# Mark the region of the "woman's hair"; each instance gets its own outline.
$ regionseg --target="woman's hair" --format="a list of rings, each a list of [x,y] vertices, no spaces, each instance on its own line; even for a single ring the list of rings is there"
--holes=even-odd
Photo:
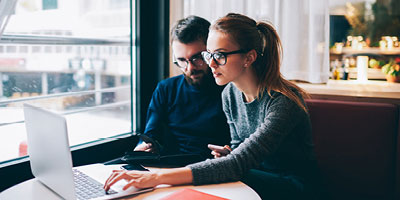
[[[170,35],[171,35],[171,43],[176,40],[182,43],[186,44],[200,40],[204,42],[204,44],[206,44],[209,30],[210,22],[203,18],[196,16],[191,15],[187,17],[180,20],[172,27]]]
[[[267,94],[271,96],[271,90],[279,92],[291,99],[300,107],[307,112],[307,110],[301,98],[308,98],[308,94],[302,89],[297,86],[293,83],[283,78],[283,77],[280,71],[282,48],[278,34],[271,24],[263,22],[257,22],[250,18],[240,14],[230,13],[225,16],[217,20],[209,29],[217,31],[227,34],[241,49],[249,51],[254,49],[257,53],[257,58],[253,64],[253,68],[258,79],[258,98],[260,98],[264,95],[264,91],[267,90]],[[292,89],[296,89],[299,93],[301,97],[299,97]]]

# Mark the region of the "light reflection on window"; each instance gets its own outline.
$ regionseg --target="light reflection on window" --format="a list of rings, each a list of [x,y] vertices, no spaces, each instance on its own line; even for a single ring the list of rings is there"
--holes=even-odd
[[[130,13],[130,0],[106,0],[102,1],[94,0],[19,0],[4,32],[0,46],[0,162],[26,155],[26,135],[22,110],[22,103],[29,103],[64,114],[67,119],[69,133],[70,145],[77,145],[103,138],[131,132],[132,128],[131,119],[131,92]],[[17,36],[25,39],[20,41],[8,39]]]

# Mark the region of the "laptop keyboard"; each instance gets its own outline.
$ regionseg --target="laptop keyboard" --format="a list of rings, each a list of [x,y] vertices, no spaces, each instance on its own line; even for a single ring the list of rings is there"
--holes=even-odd
[[[76,169],[73,169],[74,178],[76,194],[78,199],[81,200],[91,199],[103,196],[107,195],[106,194],[105,190],[103,188],[103,184],[93,179],[82,172]],[[117,192],[111,189],[106,193],[108,194],[112,194],[117,193]]]

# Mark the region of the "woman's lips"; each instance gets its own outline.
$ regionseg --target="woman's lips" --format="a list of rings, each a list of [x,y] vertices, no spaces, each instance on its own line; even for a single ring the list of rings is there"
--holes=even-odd
[[[221,73],[213,72],[213,76],[216,78],[222,75]]]

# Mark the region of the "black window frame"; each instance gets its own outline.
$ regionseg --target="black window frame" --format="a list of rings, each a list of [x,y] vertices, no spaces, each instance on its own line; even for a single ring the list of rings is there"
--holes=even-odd
[[[126,151],[130,151],[134,147],[138,140],[134,133],[144,131],[147,110],[153,91],[159,81],[169,76],[169,0],[131,0],[130,6],[131,12],[133,8],[132,4],[135,3],[135,26],[130,29],[135,28],[135,45],[135,47],[131,38],[131,47],[136,49],[130,53],[135,53],[136,63],[131,62],[131,69],[136,71],[136,87],[131,90],[137,94],[131,96],[131,101],[136,103],[131,106],[132,110],[132,124],[136,123],[136,130],[132,130],[132,134],[124,134],[117,136],[115,140],[102,140],[80,145],[71,149],[73,162],[73,166],[77,166],[94,163],[99,163],[119,157]],[[1,179],[0,186],[0,192],[12,186],[34,177],[30,171],[29,157],[22,157],[0,164],[0,175]],[[133,83],[133,73],[131,74],[131,83]],[[131,56],[132,62],[134,55]]]

